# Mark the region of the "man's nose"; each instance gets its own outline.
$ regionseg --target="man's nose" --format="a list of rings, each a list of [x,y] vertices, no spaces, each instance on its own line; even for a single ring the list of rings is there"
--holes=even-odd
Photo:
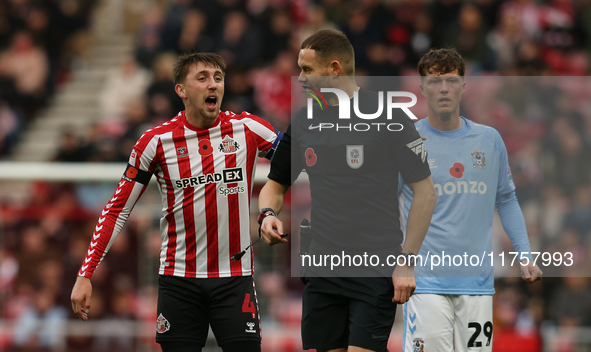
[[[298,77],[298,81],[301,82],[305,82],[307,81],[307,77],[304,75],[302,74],[304,73],[300,73],[300,75]]]

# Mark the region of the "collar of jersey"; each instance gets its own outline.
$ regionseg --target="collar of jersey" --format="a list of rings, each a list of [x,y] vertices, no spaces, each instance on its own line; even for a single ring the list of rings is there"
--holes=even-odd
[[[181,118],[181,120],[186,128],[197,132],[202,131],[208,130],[219,125],[221,121],[221,117],[222,111],[219,112],[216,122],[212,125],[208,127],[204,128],[200,128],[192,125],[188,122],[185,115],[186,111],[182,111]]]
[[[469,124],[467,119],[465,117],[461,116],[460,117],[462,121],[462,126],[459,128],[455,130],[451,131],[442,131],[437,129],[428,124],[427,118],[425,118],[423,123],[430,132],[441,135],[442,136],[448,138],[455,138],[460,137],[468,133],[469,128]]]

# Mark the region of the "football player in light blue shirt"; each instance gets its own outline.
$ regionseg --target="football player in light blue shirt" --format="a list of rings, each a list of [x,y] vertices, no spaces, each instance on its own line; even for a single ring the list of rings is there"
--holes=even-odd
[[[426,137],[425,144],[428,151],[428,160],[438,198],[429,230],[421,248],[415,269],[417,288],[404,308],[404,352],[425,350],[442,352],[453,351],[492,351],[492,297],[494,290],[493,254],[491,237],[494,212],[496,208],[504,228],[519,255],[521,273],[524,280],[533,283],[541,278],[543,272],[531,262],[530,248],[524,218],[517,200],[508,162],[507,150],[498,132],[493,128],[475,123],[459,114],[460,100],[466,86],[464,81],[465,65],[460,55],[452,49],[436,49],[427,53],[420,59],[421,90],[428,102],[428,117],[415,123],[420,135]],[[400,203],[403,232],[413,195],[409,188],[400,180]]]

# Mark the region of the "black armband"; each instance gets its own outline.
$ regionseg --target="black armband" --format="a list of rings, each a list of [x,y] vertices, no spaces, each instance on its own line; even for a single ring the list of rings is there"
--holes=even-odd
[[[126,169],[122,177],[125,180],[129,182],[137,182],[148,186],[152,173],[145,171],[128,164]]]

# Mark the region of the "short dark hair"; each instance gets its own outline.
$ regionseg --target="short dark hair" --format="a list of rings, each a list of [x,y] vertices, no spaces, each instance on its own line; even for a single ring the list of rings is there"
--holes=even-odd
[[[185,54],[179,57],[173,69],[174,83],[176,84],[183,83],[188,73],[190,67],[194,64],[201,62],[208,66],[218,68],[225,74],[226,66],[224,59],[219,55],[215,53],[205,52],[195,52],[193,53]]]
[[[432,49],[427,53],[422,56],[418,64],[418,71],[421,76],[425,76],[436,73],[442,74],[446,74],[457,70],[459,76],[463,77],[465,74],[465,64],[460,54],[454,49],[447,49]]]
[[[325,29],[316,32],[306,39],[304,41],[301,46],[301,49],[311,49],[315,51],[319,62],[326,62],[335,59],[339,59],[343,65],[346,73],[353,76],[355,69],[355,63],[354,50],[348,38],[340,31],[332,29]]]

